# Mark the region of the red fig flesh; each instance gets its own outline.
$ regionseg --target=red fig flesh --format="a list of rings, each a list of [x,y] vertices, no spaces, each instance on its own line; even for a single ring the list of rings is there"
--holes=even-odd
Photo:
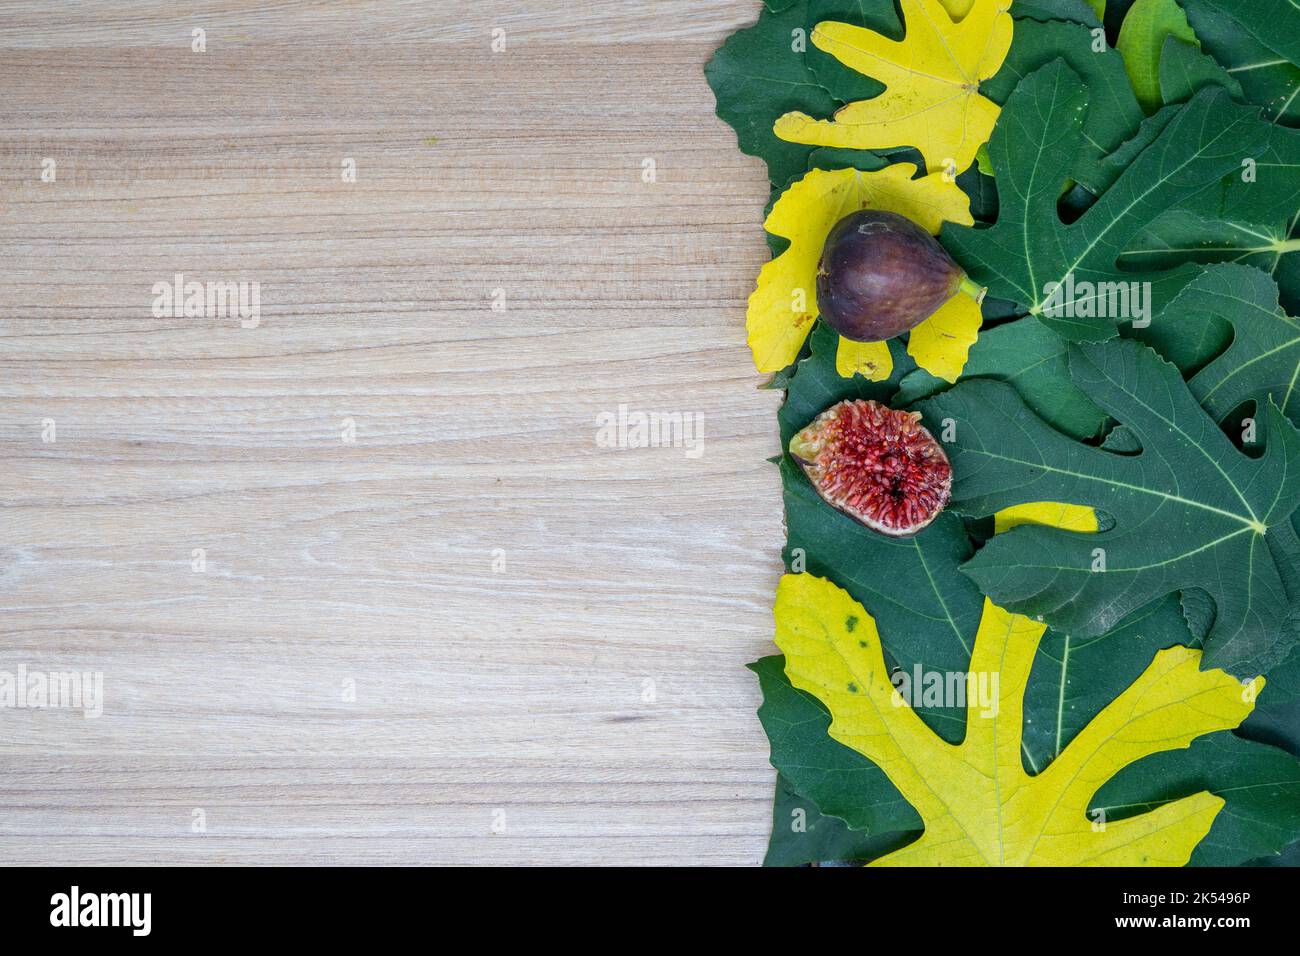
[[[873,401],[848,399],[826,410],[791,440],[790,453],[798,461],[818,494],[828,503],[871,529],[895,537],[911,536],[930,524],[948,503],[951,493],[952,470],[943,448],[920,423],[920,413],[896,411]]]

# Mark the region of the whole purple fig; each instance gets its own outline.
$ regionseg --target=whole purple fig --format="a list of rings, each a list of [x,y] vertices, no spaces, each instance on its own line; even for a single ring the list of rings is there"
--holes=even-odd
[[[885,341],[917,327],[969,282],[964,272],[929,233],[905,217],[891,212],[866,209],[851,213],[836,224],[827,237],[818,268],[816,294],[821,317],[844,338],[862,342]]]

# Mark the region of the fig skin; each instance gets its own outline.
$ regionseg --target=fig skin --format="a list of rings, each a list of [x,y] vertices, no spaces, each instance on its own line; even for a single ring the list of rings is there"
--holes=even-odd
[[[956,294],[967,280],[966,274],[928,232],[900,214],[866,208],[852,213],[837,222],[827,237],[818,268],[816,292],[821,318],[843,337],[858,342],[874,342],[892,339],[916,327]]]
[[[918,412],[898,411],[871,400],[843,400],[822,413],[790,440],[789,451],[822,500],[874,531],[894,538],[912,537],[933,522],[951,500],[952,468],[942,447],[922,424]]]

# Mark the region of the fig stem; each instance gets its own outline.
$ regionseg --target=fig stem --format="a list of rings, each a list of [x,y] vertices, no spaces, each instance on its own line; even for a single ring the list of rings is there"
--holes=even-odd
[[[967,275],[962,280],[958,290],[971,296],[978,305],[982,303],[987,294],[987,287],[983,287],[979,285]]]

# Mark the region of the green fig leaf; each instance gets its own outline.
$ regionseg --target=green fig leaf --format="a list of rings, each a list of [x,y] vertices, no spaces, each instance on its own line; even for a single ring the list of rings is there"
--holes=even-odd
[[[1150,221],[1166,209],[1202,191],[1264,148],[1265,129],[1252,109],[1235,105],[1221,88],[1205,88],[1177,112],[1150,145],[1140,152],[1105,192],[1078,220],[1067,225],[1057,214],[1057,202],[1081,146],[1088,99],[1077,75],[1062,62],[1054,62],[1025,78],[1010,97],[990,143],[1000,201],[998,221],[990,228],[945,225],[941,239],[960,264],[995,297],[1014,302],[1061,336],[1077,341],[1103,340],[1115,336],[1118,322],[1129,316],[1110,314],[1105,290],[1119,284],[1146,297],[1148,314],[1158,313],[1200,269],[1190,264],[1171,270],[1124,271],[1118,264],[1119,256]]]
[[[1300,126],[1300,7],[1290,0],[1179,0],[1203,48],[1239,82],[1248,101],[1261,106],[1267,119],[1285,126]]]
[[[1150,114],[1162,105],[1161,82],[1162,56],[1167,38],[1174,38],[1195,45],[1198,40],[1176,0],[1136,0],[1126,14],[1117,40],[1117,49],[1121,53],[1134,91],[1143,108]]]
[[[963,378],[991,378],[1012,385],[1031,410],[1059,431],[1081,441],[1099,436],[1108,417],[1068,376],[1067,342],[1032,318],[1024,318],[982,331],[978,342],[972,347]],[[950,385],[919,368],[902,377],[896,399],[898,405],[909,405],[948,389]]]
[[[1181,589],[1201,588],[1214,600],[1216,615],[1206,641],[1206,663],[1243,676],[1262,673],[1289,656],[1298,638],[1288,621],[1290,606],[1285,582],[1300,556],[1290,517],[1300,502],[1300,434],[1270,401],[1261,408],[1259,432],[1267,451],[1256,460],[1238,451],[1195,400],[1175,368],[1141,343],[1126,341],[1071,347],[1071,381],[1137,437],[1141,452],[1123,455],[1081,444],[1050,428],[1006,384],[985,380],[967,381],[920,406],[933,432],[943,439],[945,422],[955,440],[945,442],[954,471],[952,508],[979,517],[1028,502],[1055,502],[1092,507],[1108,518],[1108,527],[1094,535],[1026,525],[994,537],[962,568],[994,602],[1079,637],[1101,636],[1138,608]]]
[[[839,104],[817,81],[805,61],[803,50],[807,0],[765,7],[755,25],[732,34],[705,67],[705,74],[715,94],[718,116],[735,129],[741,151],[765,160],[772,184],[781,186],[804,172],[813,147],[782,141],[772,131],[774,119],[793,109],[819,115],[833,112]]]

